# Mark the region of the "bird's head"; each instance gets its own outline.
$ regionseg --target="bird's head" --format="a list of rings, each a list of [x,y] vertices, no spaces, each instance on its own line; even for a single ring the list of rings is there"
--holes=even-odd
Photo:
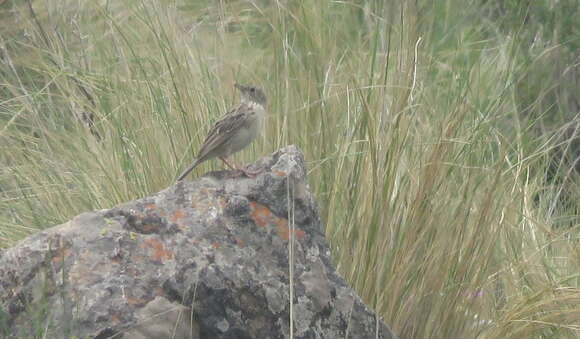
[[[235,87],[241,92],[242,100],[248,102],[256,103],[265,106],[267,101],[267,99],[264,93],[261,88],[256,86],[250,85],[244,85],[235,83]]]

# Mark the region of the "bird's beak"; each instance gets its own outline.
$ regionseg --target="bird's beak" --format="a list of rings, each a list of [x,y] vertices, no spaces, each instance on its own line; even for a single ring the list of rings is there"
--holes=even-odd
[[[236,83],[235,82],[234,87],[241,91],[243,90],[244,86],[238,83]]]

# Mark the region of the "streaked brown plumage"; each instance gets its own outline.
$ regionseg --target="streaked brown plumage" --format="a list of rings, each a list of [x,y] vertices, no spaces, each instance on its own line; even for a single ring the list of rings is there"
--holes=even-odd
[[[210,130],[198,153],[197,157],[193,164],[178,177],[178,181],[183,180],[196,166],[205,161],[216,157],[220,158],[229,168],[236,169],[225,159],[230,155],[235,153],[241,150],[250,144],[257,136],[265,112],[266,98],[263,92],[260,88],[253,86],[247,86],[236,84],[235,87],[241,92],[242,102],[237,106],[221,118]],[[253,173],[247,170],[241,169],[246,175],[252,175]]]

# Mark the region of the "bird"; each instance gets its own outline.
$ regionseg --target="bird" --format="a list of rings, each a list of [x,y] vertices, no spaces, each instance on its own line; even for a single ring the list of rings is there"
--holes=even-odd
[[[195,167],[204,162],[213,158],[217,157],[221,160],[230,168],[234,170],[239,170],[249,177],[255,177],[260,171],[255,172],[242,168],[238,168],[230,163],[227,159],[227,157],[243,149],[250,144],[257,136],[261,127],[263,119],[266,113],[267,98],[263,91],[260,87],[252,85],[245,85],[237,83],[233,86],[241,92],[241,103],[232,109],[213,125],[201,147],[193,164],[189,167],[178,177],[177,181],[182,181]]]

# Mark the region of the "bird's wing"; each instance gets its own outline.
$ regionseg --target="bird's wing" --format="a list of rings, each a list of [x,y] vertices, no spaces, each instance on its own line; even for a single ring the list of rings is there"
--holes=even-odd
[[[219,147],[232,136],[235,130],[239,129],[245,122],[249,109],[247,105],[241,104],[227,113],[224,117],[217,121],[209,132],[199,151],[197,159],[198,161],[202,161],[214,150]]]

